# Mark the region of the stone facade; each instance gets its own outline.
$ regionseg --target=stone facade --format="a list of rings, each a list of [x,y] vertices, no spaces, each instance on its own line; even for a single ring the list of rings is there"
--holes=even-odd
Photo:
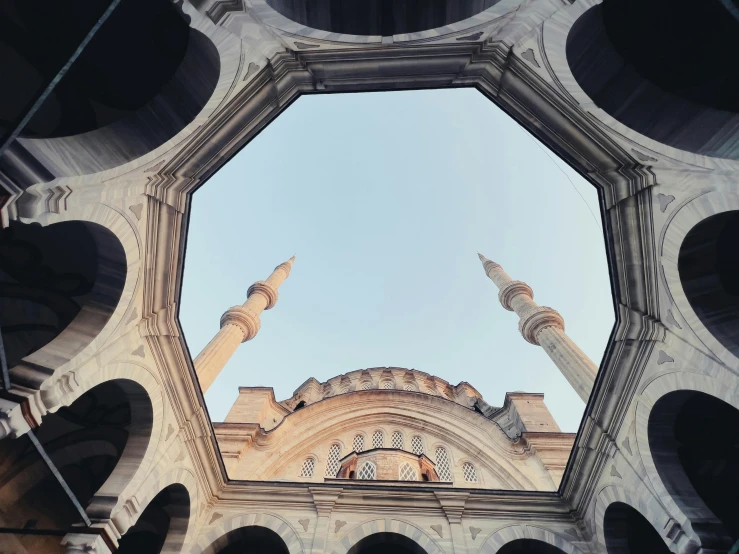
[[[4,358],[1,395],[0,550],[11,552],[127,552],[146,539],[162,552],[216,553],[231,545],[261,543],[290,554],[359,552],[379,539],[411,552],[509,554],[519,547],[540,553],[672,552],[688,554],[728,552],[739,536],[735,505],[739,343],[735,236],[739,211],[735,66],[725,57],[736,50],[737,20],[732,2],[673,2],[669,19],[658,2],[621,0],[499,0],[424,15],[422,5],[394,15],[392,36],[382,36],[385,22],[369,20],[364,36],[334,22],[329,5],[313,0],[303,13],[287,2],[212,0],[121,4],[111,10],[17,9],[9,23],[19,29],[2,37],[12,63],[1,71],[16,97],[2,96],[4,142],[0,145],[3,281],[22,293],[2,296]],[[508,414],[486,438],[490,447],[526,445],[522,459],[548,466],[547,475],[561,474],[559,487],[501,490],[419,482],[400,485],[310,480],[265,481],[230,478],[226,468],[250,462],[250,448],[287,428],[341,398],[319,391],[297,413],[262,390],[263,405],[241,423],[211,424],[177,316],[191,194],[301,94],[474,86],[598,187],[617,321],[565,468],[556,460],[568,437],[530,428],[538,419],[518,409],[520,398],[507,397]],[[455,400],[475,397],[475,392],[406,393],[460,416],[455,431],[472,436],[483,416]],[[42,103],[45,88],[77,53],[81,62]],[[156,17],[171,34],[158,43],[143,39]],[[43,78],[22,52],[40,52],[49,57]],[[387,398],[397,393],[374,388],[357,396]],[[63,275],[74,275],[75,286],[62,287]],[[484,466],[481,475],[486,485],[495,482]],[[52,40],[49,29],[70,30]],[[148,51],[168,44],[169,55]],[[102,54],[122,63],[99,63]]]

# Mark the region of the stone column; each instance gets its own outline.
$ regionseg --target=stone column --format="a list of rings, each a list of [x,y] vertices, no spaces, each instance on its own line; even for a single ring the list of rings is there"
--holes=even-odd
[[[478,254],[487,275],[499,289],[499,300],[505,309],[515,312],[519,317],[519,330],[524,338],[532,344],[541,346],[559,369],[584,402],[588,402],[598,368],[587,356],[565,333],[564,321],[561,315],[551,308],[538,305],[534,300],[533,290],[526,283],[511,279],[500,265]]]
[[[462,517],[464,510],[466,501],[470,493],[463,493],[448,491],[435,491],[434,493],[438,500],[446,516],[450,526],[451,540],[454,554],[466,554],[468,550],[467,542],[462,523]]]
[[[289,276],[295,255],[290,260],[278,265],[266,281],[258,281],[251,285],[247,292],[247,299],[244,304],[230,308],[222,315],[220,323],[221,329],[203,350],[194,360],[195,369],[203,392],[207,391],[217,376],[237,349],[240,343],[253,339],[257,334],[260,328],[260,315],[265,310],[271,309],[276,303],[278,299],[278,290],[280,286]]]

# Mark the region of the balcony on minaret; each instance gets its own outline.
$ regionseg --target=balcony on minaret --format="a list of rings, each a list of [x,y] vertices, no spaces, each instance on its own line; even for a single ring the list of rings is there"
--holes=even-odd
[[[340,480],[346,479],[362,481],[440,482],[433,460],[422,454],[418,455],[403,450],[391,448],[376,448],[358,453],[355,450],[340,460],[340,467],[335,479]]]

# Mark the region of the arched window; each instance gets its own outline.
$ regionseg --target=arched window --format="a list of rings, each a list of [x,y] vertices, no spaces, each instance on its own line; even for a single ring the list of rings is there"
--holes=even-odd
[[[377,430],[373,433],[372,440],[372,448],[383,448],[384,444],[384,434],[382,430]]]
[[[388,380],[389,381],[384,381],[381,388],[384,390],[390,390],[395,388],[393,382]]]
[[[354,451],[358,453],[362,452],[364,449],[364,435],[360,434],[358,434],[354,437],[353,442],[353,451]]]
[[[439,477],[440,481],[451,482],[452,480],[449,457],[447,450],[444,447],[440,446],[436,448],[436,470]]]
[[[312,456],[305,459],[302,465],[299,477],[312,477],[314,472],[315,466],[315,460]]]
[[[465,462],[463,465],[463,475],[466,482],[477,482],[477,477],[475,468],[473,464],[469,462]]]
[[[424,449],[422,437],[418,435],[412,436],[411,445],[411,450],[415,455],[420,455],[424,454]]]
[[[329,450],[327,461],[325,476],[328,477],[336,477],[339,469],[339,462],[341,451],[341,444],[332,444]]]
[[[399,481],[416,481],[418,480],[416,471],[413,468],[409,463],[406,462],[400,465],[399,472]]]
[[[414,391],[416,390],[413,384],[411,383],[406,383],[405,385],[404,383],[403,390],[406,391]]]
[[[358,480],[376,480],[376,466],[372,462],[366,461],[361,467],[358,473]]]
[[[366,381],[362,383],[360,387],[361,390],[370,390],[372,387],[372,382],[370,381]]]
[[[393,448],[398,449],[403,449],[404,445],[403,436],[402,432],[398,431],[394,431],[392,435],[391,443]]]

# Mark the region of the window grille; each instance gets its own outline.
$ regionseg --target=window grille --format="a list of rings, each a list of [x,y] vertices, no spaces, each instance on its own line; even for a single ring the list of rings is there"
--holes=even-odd
[[[472,463],[466,461],[463,465],[463,475],[466,482],[477,482],[476,470]]]
[[[439,477],[440,481],[451,482],[452,480],[449,458],[447,451],[444,447],[436,447],[436,470]]]
[[[361,384],[361,390],[370,390],[372,387],[372,382],[368,381],[367,381]]]
[[[382,389],[387,390],[394,389],[394,383],[391,381],[384,381],[382,384]]]
[[[358,453],[362,452],[364,449],[364,436],[360,434],[359,434],[354,437],[353,444],[353,450]]]
[[[372,440],[372,444],[373,448],[383,448],[384,444],[384,435],[382,431],[378,430],[373,433]]]
[[[417,435],[412,437],[411,444],[411,449],[414,454],[418,455],[422,455],[424,452],[423,442],[420,436]]]
[[[299,477],[312,477],[314,472],[315,464],[315,459],[311,457],[306,458],[302,465]]]
[[[403,443],[403,436],[401,432],[399,431],[395,431],[392,436],[392,441],[391,439],[392,447],[392,448],[399,449],[403,449],[404,444]]]
[[[418,481],[416,472],[408,462],[401,464],[399,471],[399,481]]]
[[[330,448],[328,453],[325,477],[336,477],[339,469],[339,462],[341,450],[341,445],[337,444],[333,444]]]
[[[403,390],[406,391],[414,391],[415,389],[415,388],[411,383],[407,383],[403,386]]]
[[[375,465],[371,462],[367,461],[361,467],[357,475],[359,480],[376,480],[376,469]]]

